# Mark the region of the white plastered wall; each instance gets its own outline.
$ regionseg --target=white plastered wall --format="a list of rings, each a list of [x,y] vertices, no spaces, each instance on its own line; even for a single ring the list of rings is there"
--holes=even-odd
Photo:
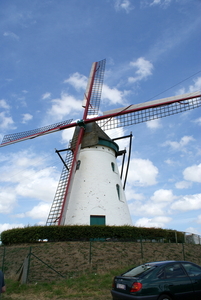
[[[90,225],[90,216],[105,216],[106,225],[114,225],[118,226],[125,225],[132,225],[131,219],[127,203],[119,174],[118,167],[116,162],[115,151],[109,147],[100,145],[97,145],[92,147],[88,147],[81,150],[78,159],[80,162],[80,167],[75,173],[72,187],[66,212],[64,224],[69,225]],[[116,185],[120,187],[120,196],[119,198]],[[113,162],[114,169],[111,167]]]

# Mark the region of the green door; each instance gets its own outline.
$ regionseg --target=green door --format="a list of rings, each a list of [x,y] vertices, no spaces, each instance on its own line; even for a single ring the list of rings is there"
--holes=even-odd
[[[96,216],[98,215],[95,216],[91,215],[90,218],[90,225],[105,225],[105,216]]]

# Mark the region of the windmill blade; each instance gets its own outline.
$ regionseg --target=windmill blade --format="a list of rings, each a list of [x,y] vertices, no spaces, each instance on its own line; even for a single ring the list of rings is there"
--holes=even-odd
[[[73,154],[72,150],[68,147],[65,160],[65,164],[63,167],[59,182],[54,199],[46,222],[46,225],[58,225],[59,223],[60,218],[62,210],[62,209],[66,195],[67,185],[68,185],[69,177],[71,171],[73,159]]]
[[[62,130],[68,127],[72,127],[76,125],[75,123],[69,124],[72,122],[72,118],[71,120],[68,120],[57,123],[43,127],[36,129],[23,132],[5,135],[0,146],[1,147],[9,145],[15,143],[23,141],[29,139],[31,139],[44,135],[61,130]]]
[[[105,59],[98,62],[93,62],[87,86],[82,106],[85,107],[88,100],[89,100],[89,105],[87,114],[88,116],[93,115],[98,115],[102,90],[104,76],[105,66],[106,59]]]
[[[136,124],[149,121],[168,116],[189,110],[196,108],[201,106],[201,92],[195,92],[193,93],[187,94],[151,101],[133,105],[126,107],[112,110],[104,112],[103,116],[98,118],[94,119],[97,123],[103,130],[107,130]]]

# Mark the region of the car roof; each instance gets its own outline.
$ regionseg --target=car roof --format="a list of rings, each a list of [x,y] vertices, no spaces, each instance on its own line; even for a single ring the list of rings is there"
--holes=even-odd
[[[184,261],[167,260],[165,261],[158,261],[145,263],[144,265],[159,266],[164,265],[169,263],[182,262]]]

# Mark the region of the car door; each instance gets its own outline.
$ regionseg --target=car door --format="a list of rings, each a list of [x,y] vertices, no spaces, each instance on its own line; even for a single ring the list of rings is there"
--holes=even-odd
[[[166,290],[170,292],[174,297],[175,300],[195,300],[195,295],[193,285],[191,280],[184,270],[180,263],[172,263],[165,267],[165,279],[166,277],[165,283],[166,287],[165,285]]]
[[[198,266],[189,262],[183,262],[182,264],[186,271],[192,282],[195,293],[195,300],[200,300],[201,298],[201,267]]]

